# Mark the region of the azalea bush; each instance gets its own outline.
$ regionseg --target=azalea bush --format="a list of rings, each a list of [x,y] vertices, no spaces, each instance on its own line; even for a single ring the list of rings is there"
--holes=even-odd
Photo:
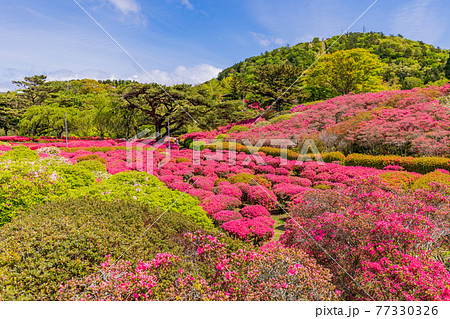
[[[110,255],[113,260],[124,258],[136,264],[139,259],[150,260],[160,251],[177,254],[184,252],[183,233],[201,230],[199,226],[179,213],[173,212],[165,214],[151,208],[144,203],[125,201],[101,201],[91,198],[61,200],[53,203],[30,207],[18,218],[0,228],[0,300],[55,300],[62,285],[71,280],[83,280],[84,277],[98,273],[98,266],[103,262],[106,255]]]
[[[338,295],[330,280],[330,273],[318,265],[303,252],[284,248],[278,245],[267,245],[258,251],[246,250],[233,251],[223,242],[222,238],[195,233],[184,235],[191,243],[192,247],[188,256],[163,253],[146,262],[142,261],[136,266],[129,262],[120,262],[113,265],[108,256],[99,268],[99,273],[86,277],[82,280],[73,280],[62,286],[59,296],[63,300],[80,298],[84,300],[177,300],[181,301],[246,300],[338,300]],[[185,261],[187,257],[197,260],[195,268]]]
[[[434,206],[431,197],[400,192],[396,193],[390,192],[386,185],[375,179],[369,179],[349,188],[337,190],[307,192],[294,199],[289,208],[292,217],[287,224],[287,231],[282,235],[281,242],[288,246],[304,249],[320,263],[330,269],[334,275],[333,281],[346,299],[371,299],[367,291],[376,291],[377,300],[408,300],[412,299],[429,300],[447,299],[450,286],[450,277],[442,264],[433,260],[432,255],[441,247],[447,247],[446,232],[449,228],[448,200]],[[423,256],[416,261],[418,267],[412,267],[402,264],[402,260],[414,260],[414,256]],[[438,271],[443,271],[435,280],[424,285],[417,278],[433,278]],[[372,276],[374,263],[381,263],[378,270],[385,268],[388,273],[376,273]],[[437,289],[429,292],[429,285],[433,285]],[[371,281],[373,276],[377,280]]]

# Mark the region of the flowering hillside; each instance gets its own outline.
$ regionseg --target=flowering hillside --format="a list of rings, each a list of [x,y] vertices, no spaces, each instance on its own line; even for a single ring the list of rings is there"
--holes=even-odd
[[[129,144],[112,140],[100,141],[70,141],[68,149],[61,142],[37,143],[2,143],[0,151],[1,178],[0,235],[3,239],[0,248],[0,299],[53,300],[83,299],[88,300],[423,300],[450,300],[449,250],[448,231],[449,227],[450,173],[442,168],[426,174],[402,171],[402,166],[390,164],[380,167],[344,166],[340,163],[299,162],[261,153],[250,155],[243,152],[181,149],[176,146],[155,148],[140,142]],[[49,269],[56,263],[60,264],[58,273],[47,279],[47,270],[30,277],[38,268]],[[125,248],[134,235],[146,241],[144,246]],[[53,244],[62,247],[58,257],[51,253]],[[24,257],[13,257],[18,249],[28,251]],[[115,237],[123,244],[115,244]],[[37,263],[32,256],[40,256]],[[110,276],[99,276],[100,271]]]
[[[442,87],[431,87],[406,91],[397,91],[361,94],[350,94],[307,106],[301,105],[295,107],[291,110],[293,116],[283,121],[273,124],[268,123],[264,126],[256,125],[245,132],[229,133],[228,139],[249,139],[253,144],[262,139],[293,139],[301,141],[307,138],[313,138],[326,151],[337,150],[346,153],[356,152],[374,154],[421,155],[446,155],[450,153],[449,145],[450,137],[450,116],[448,107],[440,104],[438,99],[450,93],[450,84]]]

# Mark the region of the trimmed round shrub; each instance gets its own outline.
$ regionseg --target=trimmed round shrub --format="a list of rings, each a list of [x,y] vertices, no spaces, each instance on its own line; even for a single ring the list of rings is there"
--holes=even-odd
[[[262,186],[253,186],[249,188],[247,196],[247,201],[251,204],[264,206],[263,207],[270,211],[276,208],[277,208],[277,198],[275,194],[273,192]]]
[[[435,172],[428,173],[417,179],[415,181],[412,185],[413,190],[414,189],[429,189],[430,187],[430,183],[437,183],[445,185],[450,186],[450,175],[448,174],[437,171],[433,171]]]
[[[57,175],[62,178],[62,180],[66,183],[68,188],[73,189],[88,186],[94,185],[96,179],[93,173],[84,167],[79,166],[75,165],[63,165],[55,168]]]
[[[389,186],[396,188],[405,189],[409,189],[414,182],[421,177],[421,175],[416,173],[412,173],[399,171],[390,171],[392,172],[387,172],[379,175],[381,179],[385,181]]]
[[[213,218],[216,224],[220,226],[221,225],[232,220],[236,220],[244,218],[243,217],[241,214],[235,211],[229,210],[224,210],[218,212],[213,215]]]
[[[0,228],[0,300],[55,300],[61,285],[72,279],[79,279],[97,272],[98,265],[103,262],[106,255],[110,255],[112,259],[124,258],[133,262],[152,258],[160,251],[182,253],[183,233],[200,230],[199,226],[177,213],[163,214],[159,211],[151,209],[148,205],[121,201],[111,202],[104,202],[93,199],[81,198],[64,200],[49,204],[32,207],[12,222]]]
[[[330,152],[328,153],[322,153],[321,156],[324,162],[329,163],[335,162],[339,162],[343,163],[344,162],[346,157],[345,156],[343,153],[339,152]]]
[[[9,161],[7,160],[16,161],[22,161],[33,162],[39,160],[39,155],[34,151],[25,146],[19,145],[21,146],[13,146],[10,151],[7,152],[1,155],[0,156],[0,161]]]
[[[94,160],[98,161],[104,164],[108,161],[104,158],[103,158],[96,154],[87,154],[89,155],[85,155],[76,157],[77,162],[80,162]]]
[[[75,164],[75,166],[81,167],[88,170],[88,171],[95,172],[107,172],[107,170],[106,166],[103,162],[96,160],[85,160]]]
[[[247,126],[239,125],[235,125],[229,129],[227,133],[235,133],[249,131],[249,128]]]
[[[243,216],[247,218],[254,218],[262,216],[266,216],[270,217],[270,214],[268,210],[264,207],[260,205],[248,205],[250,206],[246,206],[240,210],[242,215]]]
[[[119,173],[112,176],[108,179],[100,182],[92,186],[79,189],[69,192],[68,196],[75,197],[91,196],[103,201],[132,200],[148,204],[148,206],[163,213],[176,212],[181,213],[195,222],[205,229],[212,229],[213,225],[212,220],[208,218],[206,213],[199,205],[199,200],[191,195],[175,190],[170,190],[160,181],[156,177],[144,172],[131,171]]]
[[[238,183],[245,183],[251,185],[258,185],[258,184],[266,187],[269,188],[271,187],[271,183],[269,181],[262,177],[247,173],[241,173],[228,177],[228,181],[233,184]]]

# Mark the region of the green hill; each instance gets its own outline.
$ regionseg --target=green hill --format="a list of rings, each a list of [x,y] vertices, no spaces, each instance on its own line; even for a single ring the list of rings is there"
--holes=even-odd
[[[395,89],[407,89],[450,79],[450,67],[449,50],[438,48],[420,41],[409,40],[400,35],[396,36],[388,36],[381,33],[372,32],[368,33],[347,33],[340,38],[336,36],[322,41],[317,37],[312,42],[300,43],[291,47],[282,47],[255,57],[251,57],[224,70],[218,75],[218,80],[222,80],[234,73],[241,76],[250,84],[255,77],[255,72],[263,66],[277,64],[292,65],[304,70],[312,64],[318,56],[325,52],[332,53],[341,50],[348,50],[358,48],[362,48],[378,56],[387,66],[384,71],[383,79],[386,84]]]

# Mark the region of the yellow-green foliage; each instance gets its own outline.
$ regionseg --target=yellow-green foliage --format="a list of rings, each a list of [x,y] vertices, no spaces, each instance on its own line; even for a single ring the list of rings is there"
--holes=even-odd
[[[11,150],[1,155],[0,156],[0,161],[9,161],[7,160],[16,161],[26,161],[33,162],[39,160],[39,155],[34,151],[25,146],[13,146]]]
[[[297,114],[285,114],[274,117],[268,121],[272,124],[273,124],[281,122],[289,119],[296,115]]]
[[[429,173],[417,179],[412,186],[413,189],[426,189],[430,188],[429,185],[432,182],[450,186],[450,174],[443,173],[438,171],[434,171],[434,172]]]
[[[106,159],[101,157],[96,154],[90,154],[88,155],[80,156],[76,158],[77,162],[87,161],[94,160],[98,161],[104,164],[108,161]]]
[[[249,131],[249,128],[246,126],[240,125],[236,125],[232,127],[228,130],[228,133],[235,133],[240,132]]]
[[[263,178],[262,177],[247,173],[241,173],[228,177],[228,181],[233,184],[238,183],[245,183],[251,185],[260,185],[268,187],[268,188],[271,187],[271,183],[267,180]]]
[[[188,162],[192,161],[188,158],[180,157],[176,157],[178,158],[175,158],[175,162],[177,163]]]
[[[135,201],[148,204],[150,208],[160,211],[162,215],[166,210],[168,213],[173,212],[181,213],[192,220],[205,229],[213,229],[213,223],[208,217],[205,211],[199,206],[199,200],[185,193],[169,189],[160,181],[156,177],[144,172],[129,171],[119,173],[114,175],[109,178],[91,186],[78,189],[69,193],[69,196],[76,197],[90,196],[105,201],[111,201],[122,200]]]
[[[394,172],[388,172],[380,174],[380,178],[385,181],[388,185],[395,188],[404,189],[404,190],[408,189],[413,185],[415,181],[421,177],[419,174],[415,173],[396,171],[392,171]]]
[[[103,162],[96,159],[92,159],[94,160],[84,160],[75,164],[75,166],[84,168],[92,172],[107,172],[107,170],[106,166]]]
[[[316,185],[313,187],[314,189],[323,190],[331,189],[331,186],[326,184],[320,184]]]
[[[321,153],[321,156],[324,162],[329,163],[336,162],[338,161],[342,163],[345,161],[345,155],[340,152],[330,152],[328,153]],[[315,158],[314,155],[313,158]]]
[[[358,154],[351,154],[345,158],[345,165],[350,166],[359,166],[376,168],[381,169],[389,165],[397,165],[402,167],[407,171],[425,174],[435,171],[437,169],[443,169],[450,170],[450,159],[442,157],[419,157],[419,158],[395,156],[377,156]]]

